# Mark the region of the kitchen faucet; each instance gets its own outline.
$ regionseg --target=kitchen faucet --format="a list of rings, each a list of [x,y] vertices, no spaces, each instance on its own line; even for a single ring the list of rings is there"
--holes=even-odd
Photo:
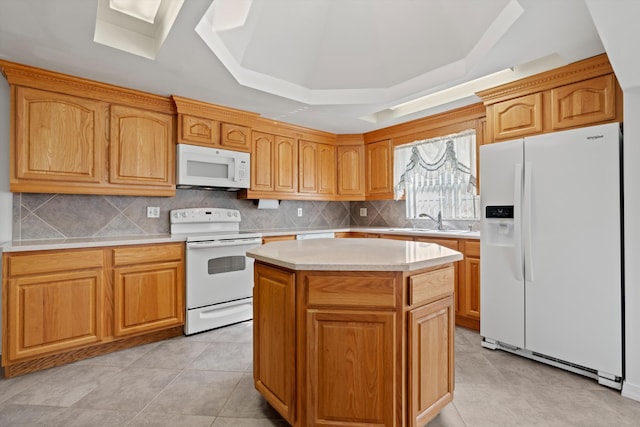
[[[422,218],[426,217],[437,223],[437,229],[439,230],[443,230],[442,218],[441,211],[439,211],[437,215],[437,218],[435,218],[430,215],[426,213],[421,213],[417,216],[421,218]]]

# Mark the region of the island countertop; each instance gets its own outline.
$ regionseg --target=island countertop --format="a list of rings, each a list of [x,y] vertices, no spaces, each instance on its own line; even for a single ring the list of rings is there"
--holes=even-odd
[[[362,238],[332,239],[322,239],[300,240],[273,242],[247,251],[247,256],[263,262],[293,270],[328,271],[412,271],[432,267],[451,262],[460,261],[463,257],[461,253],[433,243],[395,240]]]

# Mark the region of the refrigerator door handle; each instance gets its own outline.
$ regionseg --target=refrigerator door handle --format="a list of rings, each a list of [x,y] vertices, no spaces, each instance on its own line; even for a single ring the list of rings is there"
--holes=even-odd
[[[531,162],[526,162],[524,172],[524,198],[523,203],[525,212],[523,224],[525,234],[524,261],[525,281],[529,282],[533,282],[533,273],[532,240],[532,172],[533,167]]]
[[[523,280],[523,270],[522,237],[522,203],[523,167],[521,163],[515,164],[514,185],[514,248],[515,270],[515,276],[517,280]]]

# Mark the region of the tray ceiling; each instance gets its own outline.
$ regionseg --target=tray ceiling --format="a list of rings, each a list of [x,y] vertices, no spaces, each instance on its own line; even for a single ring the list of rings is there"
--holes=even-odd
[[[164,42],[152,43],[155,53],[146,57],[94,42],[98,5],[106,0],[4,0],[0,17],[0,58],[163,95],[174,94],[258,113],[265,117],[337,133],[362,133],[479,101],[471,92],[487,84],[495,85],[497,80],[478,80],[466,94],[449,88],[507,69],[515,70],[510,80],[605,52],[584,0],[252,0],[185,0],[168,32],[166,28],[134,34],[132,38],[150,37],[162,33]],[[411,100],[442,91],[456,92],[456,96],[425,103]]]

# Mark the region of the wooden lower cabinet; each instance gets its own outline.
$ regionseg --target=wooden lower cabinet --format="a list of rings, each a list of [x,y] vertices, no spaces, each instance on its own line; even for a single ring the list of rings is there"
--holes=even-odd
[[[10,308],[4,315],[4,325],[3,360],[19,361],[98,342],[102,339],[103,325],[102,301],[104,297],[104,277],[102,269],[102,252],[98,250],[68,252],[57,255],[49,260],[41,254],[29,254],[18,257],[5,257],[4,264],[11,275],[6,282],[5,288],[8,299],[6,306]],[[29,265],[33,265],[33,274],[29,274]]]
[[[336,238],[380,238],[381,236],[380,234],[374,233],[352,232],[336,232],[335,235]]]
[[[276,236],[263,236],[262,240],[262,244],[279,241],[294,240],[296,240],[296,235],[280,235]]]
[[[118,337],[150,331],[183,324],[185,315],[184,300],[184,279],[183,244],[173,245],[153,246],[113,249],[114,265],[113,273],[114,291],[114,335]]]
[[[409,315],[409,353],[408,374],[410,378],[414,377],[423,378],[422,382],[413,382],[409,390],[409,414],[412,426],[423,426],[431,419],[448,403],[453,399],[455,365],[453,365],[454,357],[454,321],[453,298],[450,296],[410,311]]]
[[[362,426],[364,422],[370,425],[389,426],[394,425],[394,375],[397,371],[394,358],[395,316],[393,312],[335,310],[317,310],[311,309],[307,311],[306,353],[307,357],[306,388],[306,425],[321,426]]]
[[[460,278],[458,284],[458,303],[456,315],[456,324],[479,331],[480,327],[480,242],[475,240],[465,240],[461,245],[460,250],[464,255],[463,261],[460,261],[461,265],[461,269]]]
[[[480,259],[479,240],[469,239],[451,239],[424,237],[416,237],[415,240],[431,243],[435,243],[464,253],[464,259],[455,263],[455,295],[454,299],[455,315],[455,324],[469,329],[480,331],[480,277],[479,273],[480,263]]]
[[[454,295],[455,321],[456,326],[460,326],[478,331],[480,330],[480,247],[479,240],[467,239],[440,238],[395,234],[381,234],[353,232],[336,233],[336,237],[347,238],[378,237],[396,240],[411,240],[437,244],[463,253],[465,258],[461,261],[454,263],[454,275],[455,291]]]
[[[454,277],[452,264],[409,273],[389,272],[293,271],[256,261],[254,295],[254,383],[256,388],[291,426],[422,426],[435,416],[453,397],[454,354],[453,303]]]
[[[3,307],[3,343],[2,362],[6,378],[133,346],[181,334],[184,321],[184,243],[167,244],[7,253],[3,253],[3,293],[6,297]]]
[[[292,425],[295,421],[295,402],[294,398],[295,376],[295,278],[294,273],[256,263],[255,274],[254,301],[254,373],[255,387],[280,414]]]

